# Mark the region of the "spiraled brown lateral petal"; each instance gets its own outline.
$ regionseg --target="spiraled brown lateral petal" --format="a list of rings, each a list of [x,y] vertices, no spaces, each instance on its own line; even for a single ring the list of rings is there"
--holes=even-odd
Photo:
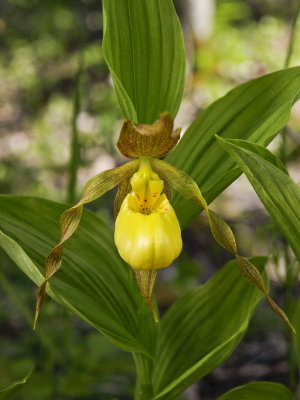
[[[160,119],[151,124],[136,124],[132,121],[126,120],[122,127],[119,139],[118,140],[117,145],[121,153],[128,158],[153,157],[163,157],[173,149],[177,143],[180,137],[180,133],[181,129],[177,129],[173,132],[173,119],[166,113],[160,114]]]
[[[250,283],[254,285],[262,292],[266,295],[266,288],[263,280],[262,277],[259,272],[247,258],[242,257],[238,255],[236,255],[237,264],[242,274]]]
[[[60,222],[60,241],[50,252],[45,263],[45,279],[38,291],[35,317],[34,322],[34,329],[35,329],[46,289],[46,285],[49,280],[61,266],[63,251],[63,244],[76,230],[80,222],[83,206],[83,204],[90,202],[101,196],[109,190],[121,183],[125,175],[126,176],[132,175],[138,168],[140,161],[136,160],[123,165],[123,166],[105,171],[98,174],[89,180],[85,186],[82,197],[76,205],[68,209],[62,214]]]
[[[180,194],[185,198],[193,200],[203,207],[207,214],[212,234],[217,242],[224,248],[235,256],[237,265],[241,273],[244,277],[246,279],[263,293],[267,302],[271,309],[277,313],[281,317],[295,334],[295,330],[284,311],[274,302],[268,294],[262,277],[258,269],[246,258],[239,256],[234,235],[231,229],[225,221],[215,213],[209,209],[205,200],[198,186],[194,180],[182,171],[181,171],[162,160],[152,159],[150,160],[154,171]]]
[[[209,219],[209,223],[215,239],[221,246],[231,253],[236,254],[237,252],[237,248],[235,238],[231,229],[227,223],[218,215],[211,210],[207,209]]]
[[[287,324],[290,328],[294,334],[296,334],[296,330],[295,329],[289,320],[287,316],[281,308],[279,307],[278,306],[268,294],[266,294],[265,298],[271,309],[279,315]]]

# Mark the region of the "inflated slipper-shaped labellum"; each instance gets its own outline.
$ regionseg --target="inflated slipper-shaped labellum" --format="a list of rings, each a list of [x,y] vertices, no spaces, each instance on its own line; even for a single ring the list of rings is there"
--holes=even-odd
[[[168,267],[172,262],[180,254],[182,247],[181,230],[175,213],[166,195],[163,192],[164,182],[159,177],[151,168],[148,161],[142,161],[139,171],[135,173],[131,179],[131,184],[132,190],[125,198],[123,202],[116,221],[115,230],[115,242],[121,257],[134,269],[147,270],[155,270]]]
[[[123,201],[120,210],[116,219],[115,230],[115,242],[120,255],[132,268],[138,285],[142,295],[149,307],[156,321],[159,321],[151,300],[152,293],[158,270],[169,266],[180,253],[182,248],[181,230],[175,213],[165,193],[163,193],[164,187],[164,182],[152,169],[148,159],[141,159],[140,169],[130,179],[131,190],[127,195]]]

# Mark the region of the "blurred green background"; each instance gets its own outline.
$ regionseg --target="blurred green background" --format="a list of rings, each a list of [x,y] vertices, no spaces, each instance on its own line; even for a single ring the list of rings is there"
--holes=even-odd
[[[5,194],[32,195],[65,202],[78,198],[85,182],[94,174],[124,162],[115,145],[122,119],[110,77],[101,52],[102,22],[101,1],[89,0],[1,0],[0,12],[0,191]],[[134,368],[131,356],[114,348],[103,336],[49,300],[45,303],[42,320],[36,333],[31,330],[36,289],[1,250],[0,255],[0,388],[25,375],[33,364],[35,369],[29,382],[15,398],[21,400],[46,400],[131,399],[134,385]],[[249,79],[284,67],[296,2],[285,0],[211,0],[185,1],[178,0],[176,4],[184,29],[188,62],[185,96],[175,124],[186,127],[201,110],[236,85]],[[211,399],[232,387],[253,380],[273,380],[297,386],[297,368],[291,346],[281,322],[262,305],[256,314],[245,340],[226,364],[187,391],[183,399]],[[279,301],[291,314],[298,287],[298,265],[245,179],[241,178],[216,200],[213,207],[228,220],[236,232],[242,252],[248,255],[272,254],[269,272]],[[166,309],[174,299],[198,283],[204,281],[231,257],[212,241],[205,219],[200,216],[183,234],[185,246],[175,268],[164,270],[156,292],[162,310]],[[300,106],[298,102],[294,109],[284,143],[278,138],[270,148],[286,161],[292,176],[299,183]],[[113,225],[113,193],[109,193],[89,206]],[[296,39],[290,65],[300,65],[300,42]],[[72,157],[79,163],[75,182],[70,175]],[[75,131],[78,135],[75,151],[71,141]],[[296,34],[299,38],[300,28],[298,23]]]

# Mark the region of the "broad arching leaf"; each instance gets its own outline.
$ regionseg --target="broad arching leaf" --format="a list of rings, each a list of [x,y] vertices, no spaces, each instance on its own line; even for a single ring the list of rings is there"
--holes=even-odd
[[[224,140],[219,138],[220,143],[241,168],[249,180],[254,189],[275,223],[278,227],[289,243],[300,262],[300,217],[299,213],[300,207],[300,187],[290,178],[288,174],[272,162],[270,162],[271,157],[276,158],[267,150],[265,150],[264,158],[259,151],[259,146],[255,145],[249,148],[248,144],[242,141],[230,140]]]
[[[154,360],[153,379],[154,395],[153,400],[171,400],[176,399],[178,395],[194,382],[208,373],[224,361],[238,344],[247,328],[250,318],[256,306],[262,297],[260,292],[241,277],[235,262],[231,261],[227,264],[205,284],[188,293],[174,303],[162,319],[156,354]],[[265,260],[264,258],[256,258],[251,260],[258,269],[262,270]]]
[[[152,123],[159,118],[159,114],[167,112],[174,118],[178,110],[181,100],[183,91],[185,74],[185,53],[182,33],[180,24],[174,8],[172,0],[103,0],[104,25],[103,53],[113,78],[118,99],[124,117],[137,123]]]
[[[115,248],[112,231],[101,219],[91,212],[84,210],[78,230],[66,244],[61,268],[49,282],[49,293],[55,299],[103,333],[116,345],[126,350],[135,351],[140,351],[146,354],[151,353],[153,346],[152,341],[155,336],[155,324],[140,295],[129,267],[120,259]],[[50,250],[56,242],[59,235],[59,228],[58,224],[60,215],[68,206],[43,199],[27,197],[7,196],[1,195],[0,200],[0,245],[20,268],[38,285],[42,284],[45,258]]]
[[[243,139],[266,146],[286,124],[289,118],[292,106],[299,96],[300,90],[300,66],[272,73],[250,81],[233,89],[225,96],[214,103],[198,116],[187,130],[179,144],[167,157],[168,162],[187,173],[196,181],[208,203],[214,199],[241,174],[241,170],[214,138],[216,134],[223,138]],[[187,201],[175,194],[173,204],[182,226],[186,226],[200,211],[200,207],[188,204]]]
[[[224,394],[216,400],[295,400],[295,399],[291,391],[285,386],[281,384],[272,382],[253,382],[246,385],[235,388]]]

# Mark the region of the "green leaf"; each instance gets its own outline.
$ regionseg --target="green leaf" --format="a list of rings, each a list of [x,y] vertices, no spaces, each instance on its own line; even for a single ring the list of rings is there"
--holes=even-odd
[[[268,382],[253,382],[246,385],[235,388],[224,394],[216,400],[295,400],[295,399],[292,393],[287,387],[283,385],[278,383]]]
[[[214,199],[240,175],[241,171],[215,139],[215,134],[224,138],[243,139],[263,145],[267,145],[286,124],[290,115],[291,108],[300,92],[300,66],[280,71],[252,80],[233,89],[225,96],[214,103],[194,120],[177,146],[167,157],[168,162],[187,173],[196,181],[208,203]],[[192,205],[175,193],[173,204],[182,226],[186,226],[192,218],[194,218],[201,209],[196,205]]]
[[[237,345],[246,329],[255,307],[262,298],[262,294],[241,277],[234,260],[227,264],[205,284],[188,293],[174,303],[162,319],[156,354],[154,361],[153,379],[154,395],[153,400],[172,400],[194,382],[207,374],[226,359]],[[253,263],[262,271],[265,260],[264,258],[254,258]]]
[[[156,326],[138,290],[131,271],[118,255],[114,245],[112,229],[105,224],[101,219],[91,212],[84,210],[78,230],[70,240],[66,243],[62,267],[50,281],[48,291],[51,296],[104,334],[116,345],[126,350],[139,351],[151,355]],[[1,195],[0,203],[0,245],[18,266],[38,285],[42,284],[45,258],[50,250],[55,244],[59,236],[59,218],[61,214],[68,206],[43,199]]]
[[[299,213],[300,201],[300,189],[292,179],[276,165],[270,161],[276,157],[267,150],[265,150],[265,154],[269,153],[268,157],[262,157],[259,148],[254,144],[251,149],[247,144],[234,140],[226,140],[219,138],[219,141],[241,168],[246,175],[257,194],[274,221],[291,246],[300,262],[300,217]]]
[[[0,389],[0,400],[13,399],[18,392],[22,387],[23,385],[27,383],[31,376],[33,369],[32,367],[31,370],[29,372],[23,379],[16,381],[8,386],[7,386],[2,389]]]
[[[185,73],[185,53],[182,33],[180,24],[174,8],[172,0],[138,0],[103,0],[104,25],[103,53],[113,78],[117,95],[121,109],[125,118],[140,123],[152,123],[158,119],[160,113],[167,112],[174,118],[178,110],[182,97]]]

